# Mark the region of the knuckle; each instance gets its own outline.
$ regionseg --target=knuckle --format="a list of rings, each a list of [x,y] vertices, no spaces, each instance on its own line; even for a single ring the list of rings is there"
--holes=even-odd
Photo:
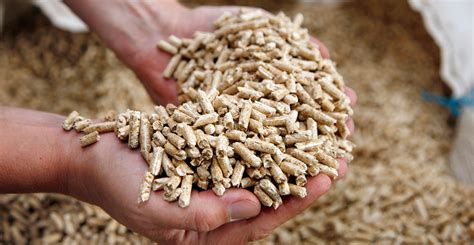
[[[217,228],[218,224],[218,219],[216,215],[209,213],[202,212],[196,211],[198,212],[193,212],[193,214],[192,221],[194,225],[194,229],[199,232],[207,232]]]

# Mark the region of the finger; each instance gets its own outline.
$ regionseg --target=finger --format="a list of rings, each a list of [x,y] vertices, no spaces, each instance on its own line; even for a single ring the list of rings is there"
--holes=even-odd
[[[177,98],[177,93],[176,82],[173,80],[159,78],[153,79],[148,83],[144,83],[144,86],[153,101],[160,105],[174,104],[178,106],[179,102]],[[157,75],[160,76],[160,74]]]
[[[165,68],[169,60],[169,55],[165,54],[163,51],[159,50],[156,56],[154,55],[135,57],[132,58],[135,60],[134,65],[134,69],[139,79],[144,82],[143,84],[153,100],[159,104],[165,105],[169,103],[177,104],[177,91],[176,82],[173,80],[164,78],[162,72]]]
[[[251,219],[233,222],[234,223],[227,224],[211,232],[208,237],[210,243],[221,243],[227,241],[236,242],[244,242],[262,239],[268,235],[277,227],[304,210],[311,205],[321,196],[328,191],[331,185],[331,180],[325,175],[322,174],[315,177],[309,178],[306,186],[307,192],[307,196],[302,199],[294,197],[290,197],[284,198],[283,204],[276,210],[269,208],[264,208],[258,216]]]
[[[351,106],[355,106],[357,102],[357,96],[354,90],[346,86],[344,89],[344,93],[350,98],[350,104]]]
[[[327,48],[322,42],[315,38],[311,36],[310,39],[311,41],[316,43],[318,46],[322,57],[329,60],[330,56],[329,52]]]
[[[350,132],[349,136],[352,136],[355,130],[355,126],[354,122],[352,118],[348,118],[346,122],[346,124]]]
[[[164,228],[190,230],[200,232],[206,232],[214,229],[233,220],[240,219],[245,219],[253,217],[259,214],[260,210],[260,203],[253,193],[249,191],[241,189],[228,189],[223,196],[219,197],[210,190],[206,191],[192,191],[190,206],[183,208],[179,207],[176,202],[171,203],[163,200],[161,192],[153,196],[144,206],[149,209],[150,214],[154,214],[156,222],[162,222]]]
[[[336,181],[342,179],[345,175],[347,172],[348,167],[347,162],[348,162],[347,159],[343,158],[344,159],[338,159],[339,164],[338,175],[336,179]]]
[[[357,102],[357,96],[354,90],[346,86],[344,89],[344,93],[349,97],[351,106],[355,106]],[[355,126],[354,122],[352,118],[348,118],[346,122],[347,127],[348,127],[350,132],[350,136],[352,136],[355,130]]]

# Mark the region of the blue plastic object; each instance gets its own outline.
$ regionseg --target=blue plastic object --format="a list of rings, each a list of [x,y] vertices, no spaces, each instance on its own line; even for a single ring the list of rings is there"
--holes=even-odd
[[[456,98],[452,97],[448,97],[436,95],[426,90],[422,91],[422,97],[427,101],[436,103],[449,109],[452,115],[456,117],[460,115],[461,109],[464,107],[470,107],[474,109],[474,88],[472,88],[469,93],[464,96],[463,96]]]

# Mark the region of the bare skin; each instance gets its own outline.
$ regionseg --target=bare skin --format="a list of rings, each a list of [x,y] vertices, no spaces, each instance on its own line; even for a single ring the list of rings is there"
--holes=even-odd
[[[262,208],[258,200],[251,192],[241,189],[229,189],[223,197],[218,197],[210,191],[193,191],[191,205],[183,210],[175,204],[164,201],[160,192],[153,193],[149,202],[137,205],[137,192],[147,166],[139,153],[128,149],[127,145],[117,140],[114,134],[104,134],[98,143],[86,148],[80,148],[77,134],[64,132],[60,127],[64,117],[48,113],[5,107],[0,107],[0,177],[0,193],[18,193],[49,192],[62,193],[99,206],[121,223],[141,234],[161,243],[202,244],[227,243],[238,244],[263,238],[274,229],[307,208],[330,188],[332,181],[323,174],[308,179],[307,187],[308,195],[303,199],[287,197],[278,210]],[[163,79],[162,72],[170,56],[156,49],[156,42],[172,34],[189,37],[197,30],[212,30],[211,22],[226,11],[236,11],[238,7],[201,7],[194,9],[184,8],[172,0],[148,1],[126,1],[64,0],[102,39],[140,78],[154,100],[159,103],[176,102],[175,81]],[[347,162],[341,158],[339,174],[342,178],[347,171]],[[355,92],[346,89],[353,105],[356,100]],[[347,123],[352,133],[355,126],[350,118]],[[328,51],[320,44],[322,54],[328,58]]]

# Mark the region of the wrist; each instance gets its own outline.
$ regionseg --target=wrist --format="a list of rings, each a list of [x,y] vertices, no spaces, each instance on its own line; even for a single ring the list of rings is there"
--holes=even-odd
[[[99,163],[98,156],[98,147],[100,147],[103,136],[101,134],[101,140],[95,144],[84,148],[80,147],[79,138],[82,136],[75,132],[65,132],[69,135],[64,138],[64,144],[68,146],[64,162],[68,162],[63,167],[64,174],[62,176],[63,194],[68,195],[83,201],[93,204],[97,204],[98,200],[97,192],[101,192],[96,189],[99,187],[96,182],[94,166]]]
[[[0,164],[2,167],[0,174],[0,193],[21,193],[44,192],[67,193],[68,167],[72,158],[69,157],[71,145],[67,141],[68,135],[61,128],[64,117],[48,113],[34,111],[14,108],[0,107],[0,136],[3,140],[0,143]]]
[[[100,135],[100,139],[97,143],[84,148],[81,147],[79,143],[79,135],[71,132],[72,139],[66,139],[71,147],[69,154],[70,159],[67,171],[67,178],[64,182],[67,187],[65,194],[95,205],[101,206],[104,202],[104,193],[108,193],[105,186],[107,186],[107,173],[111,171],[110,167],[114,166],[115,161],[114,157],[117,152],[115,148],[118,144],[122,144],[116,137],[114,133],[104,133]]]
[[[80,146],[78,138],[81,137],[74,131],[66,132],[64,131],[61,138],[58,142],[60,149],[64,149],[61,152],[63,153],[58,159],[56,166],[59,182],[61,187],[59,191],[61,194],[68,195],[76,197],[75,195],[76,191],[76,182],[78,178],[77,175],[82,171],[80,167],[81,166],[80,162],[82,161],[79,151]]]

